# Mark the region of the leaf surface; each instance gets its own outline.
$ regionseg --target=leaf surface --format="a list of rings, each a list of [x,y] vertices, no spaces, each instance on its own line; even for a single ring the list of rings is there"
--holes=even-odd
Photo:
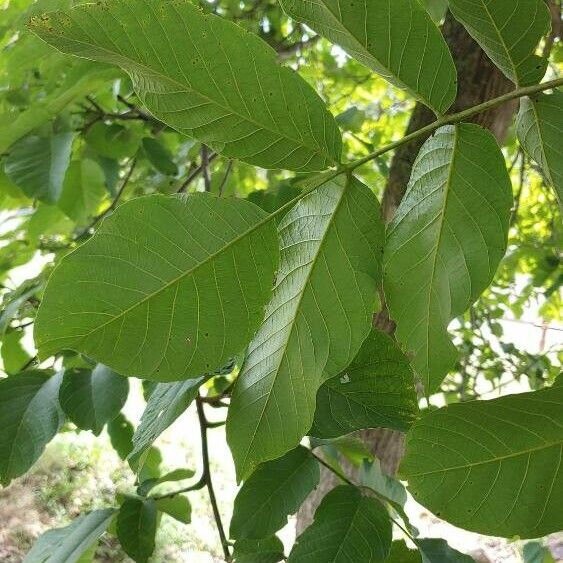
[[[541,39],[549,31],[551,18],[545,0],[449,0],[449,7],[455,18],[462,24],[495,64],[512,82],[521,87],[540,82],[546,71],[548,62],[534,53]]]
[[[297,539],[288,559],[288,563],[345,563],[350,561],[366,563],[373,563],[384,560],[389,553],[392,541],[391,522],[386,510],[380,502],[374,498],[364,496],[356,486],[339,486],[326,495],[315,513],[314,522]]]
[[[234,390],[227,423],[227,437],[234,457],[239,480],[246,478],[259,463],[279,457],[297,446],[312,424],[317,390],[324,379],[337,374],[353,359],[370,330],[372,316],[377,298],[376,290],[381,274],[381,250],[383,242],[383,232],[377,199],[367,187],[356,180],[339,177],[304,197],[282,220],[278,229],[281,242],[281,262],[272,299],[266,310],[266,318],[251,344]]]
[[[19,187],[28,197],[41,200],[47,203],[56,203],[61,195],[65,174],[69,165],[73,133],[58,133],[48,137],[30,136],[22,138],[12,146],[5,162],[5,171],[10,180]]]
[[[561,140],[563,136],[563,90],[554,90],[552,94],[540,94],[533,98],[521,98],[520,109],[517,120],[517,132],[520,143],[526,152],[541,168],[546,179],[554,189],[560,204],[563,208],[563,152]]]
[[[182,495],[176,495],[172,497],[159,499],[156,502],[156,506],[158,510],[165,513],[183,524],[189,524],[191,521],[191,506],[187,497]]]
[[[144,499],[127,497],[121,506],[118,513],[117,520],[117,535],[124,550],[136,563],[146,563],[154,551],[155,547],[155,538],[157,526],[157,505],[154,499]]]
[[[268,538],[259,540],[247,540],[249,539],[238,540],[234,545],[233,555],[235,563],[277,563],[285,559],[284,552],[284,545],[276,535]]]
[[[93,370],[83,369],[70,369],[65,371],[59,394],[61,407],[67,416],[80,428],[84,430],[92,430],[95,435],[99,435],[106,423],[116,417],[125,403],[128,395],[129,387],[128,380],[99,363]]]
[[[287,524],[287,517],[296,512],[309,494],[318,484],[320,476],[319,465],[307,448],[300,446],[282,457],[262,464],[245,482],[235,498],[233,515],[230,526],[230,536],[235,539],[261,539],[270,536]]]
[[[305,24],[345,50],[353,57],[397,86],[408,90],[437,113],[444,113],[455,100],[457,75],[453,60],[447,45],[436,25],[418,0],[402,0],[384,1],[360,0],[352,2],[343,2],[339,0],[318,0],[313,2],[300,0],[281,0],[282,8],[293,18]]]
[[[199,140],[226,156],[236,158],[264,168],[280,168],[305,171],[323,170],[340,160],[341,138],[336,123],[312,88],[293,71],[277,64],[275,52],[265,43],[233,23],[214,15],[207,15],[187,1],[161,2],[154,0],[115,0],[108,2],[78,6],[66,12],[56,12],[32,18],[30,28],[41,38],[64,52],[120,66],[130,75],[137,93],[149,110],[159,119],[182,133]]]
[[[563,387],[555,387],[535,392],[507,396],[488,401],[476,401],[451,405],[428,414],[413,426],[407,436],[407,454],[401,465],[401,477],[409,481],[409,489],[417,501],[440,517],[455,525],[471,531],[496,536],[529,538],[540,537],[563,528],[563,513],[559,507],[563,494]]]
[[[332,438],[345,435],[361,429],[383,427],[406,431],[419,413],[413,373],[408,360],[394,341],[388,336],[380,331],[372,330],[352,362],[341,374],[326,381],[318,390],[314,422],[310,434],[319,438]]]
[[[263,211],[246,201],[221,199],[207,194],[194,194],[186,197],[154,195],[135,199],[124,204],[105,220],[92,238],[61,261],[50,277],[35,325],[35,338],[42,357],[47,357],[60,350],[71,349],[81,352],[127,376],[135,376],[158,381],[175,381],[197,376],[223,364],[246,345],[263,318],[263,309],[271,294],[271,282],[277,262],[278,244],[274,224]]]
[[[103,509],[81,515],[68,526],[47,531],[38,538],[30,551],[26,556],[23,563],[75,563],[80,561],[82,556],[95,546],[100,536],[106,531],[115,513],[115,509]]]
[[[42,453],[46,445],[56,434],[65,419],[58,403],[59,388],[62,380],[62,372],[51,377],[40,371],[30,371],[0,380],[0,482],[6,487],[12,479],[28,471]]]
[[[407,352],[415,354],[412,364],[422,381],[427,394],[434,393],[454,363],[456,352],[447,331],[450,321],[465,311],[489,285],[506,250],[510,215],[513,198],[510,181],[502,154],[492,134],[472,124],[441,127],[423,146],[414,165],[406,193],[388,230],[384,262],[384,287],[391,317],[397,324],[396,336]]]

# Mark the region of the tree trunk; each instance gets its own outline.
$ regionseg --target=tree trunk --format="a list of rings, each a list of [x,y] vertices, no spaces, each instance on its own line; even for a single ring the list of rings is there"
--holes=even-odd
[[[448,13],[443,26],[442,31],[452,53],[458,73],[458,96],[450,112],[457,112],[503,94],[515,87],[494,65],[461,25]],[[420,138],[399,148],[393,158],[382,204],[382,213],[386,223],[391,220],[405,192],[414,162],[425,138]],[[396,473],[404,451],[404,435],[400,432],[383,429],[372,429],[357,433],[359,436],[379,459],[384,472],[392,476]],[[474,117],[473,121],[491,130],[500,142],[503,142],[517,105],[516,100]],[[311,522],[316,508],[324,495],[338,483],[334,475],[322,467],[320,486],[309,497],[297,516],[297,533],[300,534]],[[435,120],[435,116],[425,105],[417,104],[414,109],[407,128],[406,134],[419,129]],[[390,333],[394,330],[393,324],[384,312],[375,316],[374,323],[377,327]],[[353,469],[348,466],[347,470],[353,473]]]

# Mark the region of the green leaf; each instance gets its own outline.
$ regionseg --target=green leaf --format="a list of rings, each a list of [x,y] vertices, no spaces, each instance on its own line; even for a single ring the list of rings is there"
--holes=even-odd
[[[281,0],[281,5],[289,16],[305,24],[345,50],[353,57],[397,86],[406,89],[437,113],[444,113],[452,104],[456,95],[457,75],[453,60],[446,43],[437,27],[418,0],[395,0],[387,2],[364,0],[343,3],[338,0],[320,0],[316,2],[304,2],[300,0]]]
[[[538,83],[545,74],[548,61],[534,54],[542,37],[549,31],[551,19],[545,0],[449,0],[450,9],[455,18],[462,24],[495,64],[509,79],[520,87]]]
[[[47,531],[38,538],[30,551],[26,556],[23,563],[73,563],[81,561],[81,557],[95,547],[99,538],[107,529],[116,511],[112,508],[94,511],[81,515],[68,526]]]
[[[523,555],[524,563],[556,563],[548,547],[546,547],[540,542],[529,542],[524,545],[523,551]]]
[[[62,372],[50,377],[43,372],[37,371],[30,371],[0,380],[0,482],[6,487],[12,479],[21,475],[28,471],[42,453],[46,445],[56,434],[63,422],[64,418],[58,402],[58,395],[62,377]]]
[[[393,541],[389,557],[384,561],[387,563],[421,563],[421,556],[418,550],[409,549],[404,540]]]
[[[143,481],[137,489],[137,493],[141,496],[147,496],[150,491],[155,487],[163,483],[181,481],[188,479],[194,476],[195,472],[193,470],[185,468],[180,468],[165,474],[165,475],[153,478]],[[149,448],[148,452],[158,452],[158,448]],[[162,459],[160,455],[158,462],[159,466],[162,460]]]
[[[313,524],[298,537],[288,559],[288,563],[338,563],[353,562],[371,563],[384,560],[389,553],[392,541],[392,531],[391,522],[386,510],[380,502],[373,498],[363,496],[359,488],[352,486],[339,486],[326,495],[316,511]]]
[[[230,537],[236,539],[256,539],[267,538],[287,524],[287,517],[296,512],[309,494],[318,484],[320,476],[319,464],[307,448],[300,446],[281,458],[262,464],[245,482],[235,498],[233,515],[230,526]]]
[[[196,397],[200,386],[204,383],[207,377],[203,376],[198,378],[175,383],[160,383],[156,385],[149,398],[139,424],[133,436],[134,447],[129,456],[128,460],[133,468],[142,466],[144,455],[160,434],[170,426],[188,407]]]
[[[547,181],[554,189],[560,204],[563,208],[563,152],[561,148],[561,140],[563,133],[563,90],[554,90],[552,94],[540,94],[533,98],[521,98],[520,109],[517,120],[517,128],[518,138],[526,153],[540,166]]]
[[[159,119],[182,133],[201,141],[222,154],[265,168],[280,168],[305,171],[323,170],[340,160],[341,138],[334,120],[312,88],[294,72],[277,64],[275,52],[257,37],[228,21],[214,15],[207,15],[187,1],[162,3],[156,0],[120,0],[112,2],[79,6],[65,12],[56,12],[33,18],[29,27],[41,38],[64,52],[120,66],[130,75],[137,93],[149,110]]]
[[[24,335],[23,330],[9,330],[4,336],[1,343],[1,357],[4,371],[8,374],[11,375],[18,373],[29,361],[32,358],[22,345],[21,341]]]
[[[78,428],[85,430],[92,430],[96,436],[100,434],[106,423],[116,417],[125,403],[128,395],[129,387],[128,380],[100,363],[93,370],[83,369],[70,369],[65,371],[59,394],[61,407],[71,421],[75,423]]]
[[[295,447],[309,430],[313,421],[316,393],[323,380],[340,373],[353,359],[370,330],[372,317],[377,301],[376,288],[381,276],[380,262],[383,232],[377,199],[367,187],[356,180],[338,177],[306,196],[283,218],[278,228],[281,241],[281,262],[272,299],[266,310],[266,319],[250,345],[245,362],[236,383],[227,420],[227,438],[234,456],[238,479],[245,479],[259,463],[279,457]]]
[[[172,155],[165,146],[155,139],[150,137],[145,137],[142,141],[142,145],[146,155],[149,160],[154,167],[163,174],[175,176],[178,172],[178,167],[172,159]]]
[[[494,536],[530,538],[540,537],[563,528],[563,513],[560,509],[560,500],[563,496],[563,475],[560,471],[563,448],[563,387],[555,387],[535,392],[506,396],[498,399],[455,404],[430,413],[414,425],[407,436],[407,454],[401,466],[401,476],[409,481],[409,489],[416,500],[440,517],[455,525],[476,532]]]
[[[434,21],[438,24],[440,23],[446,14],[448,7],[448,0],[423,0],[423,4],[430,15]]]
[[[405,487],[397,480],[381,472],[379,459],[376,458],[371,461],[364,461],[361,466],[358,475],[358,483],[363,486],[368,487],[395,504],[404,507],[407,500],[407,495]]]
[[[80,61],[56,91],[49,95],[43,100],[34,100],[33,104],[27,109],[18,114],[17,118],[7,127],[0,127],[0,153],[6,153],[12,144],[54,118],[69,107],[76,99],[94,91],[110,80],[119,76],[120,71],[87,61]]]
[[[223,364],[246,345],[263,317],[263,308],[271,294],[271,285],[277,261],[278,243],[273,223],[262,210],[243,200],[217,198],[208,194],[194,194],[186,197],[154,195],[135,199],[124,204],[105,220],[92,238],[61,261],[50,277],[35,323],[35,339],[42,358],[64,349],[73,349],[109,366],[120,374],[160,381],[175,381],[197,376]]]
[[[70,162],[71,148],[73,137],[73,133],[64,133],[54,134],[48,137],[30,136],[23,138],[13,145],[5,162],[5,171],[10,180],[20,187],[28,197],[41,200],[48,203],[56,203],[60,197],[63,186],[64,177]]]
[[[157,526],[157,505],[154,499],[144,499],[127,497],[124,501],[119,510],[117,518],[117,536],[125,552],[137,563],[146,563],[153,552],[155,547],[155,538]]]
[[[412,364],[424,384],[427,396],[435,391],[454,364],[456,352],[447,331],[450,321],[465,311],[489,285],[506,250],[510,214],[513,201],[511,187],[503,156],[492,134],[472,124],[441,127],[423,146],[414,165],[406,193],[388,230],[384,262],[384,287],[390,314],[397,324],[396,338],[414,358]]]
[[[76,224],[56,205],[39,204],[28,222],[27,229],[28,239],[34,244],[38,245],[43,238],[53,236],[69,235],[73,230]]]
[[[158,510],[167,514],[182,523],[187,524],[191,523],[191,506],[187,498],[181,495],[175,495],[175,496],[156,500],[156,506]]]
[[[379,331],[373,329],[352,362],[343,372],[325,382],[318,391],[314,422],[310,434],[320,438],[331,438],[345,435],[361,429],[383,427],[404,431],[408,429],[418,414],[418,405],[413,373],[408,360],[394,341],[390,337]]]
[[[101,156],[106,158],[119,160],[124,158],[133,156],[139,148],[141,143],[141,130],[137,128],[127,127],[114,123],[109,125],[99,121],[92,126],[85,135],[86,142]]]
[[[417,539],[416,544],[420,551],[422,563],[474,563],[473,558],[450,547],[445,540],[436,538],[430,538],[426,539]]]
[[[107,426],[107,430],[112,446],[118,454],[121,459],[126,460],[133,448],[133,440],[132,442],[134,431],[133,426],[125,417],[121,412],[116,417],[108,422]]]
[[[284,554],[284,548],[280,539],[276,535],[265,539],[257,540],[242,539],[237,541],[234,545],[233,555],[235,563],[277,563],[285,559]]]
[[[103,172],[99,165],[91,159],[83,158],[84,159],[72,161],[68,169],[64,181],[63,190],[58,205],[68,217],[78,224],[82,224],[86,222],[88,218],[96,214],[100,205],[106,194],[105,179]]]

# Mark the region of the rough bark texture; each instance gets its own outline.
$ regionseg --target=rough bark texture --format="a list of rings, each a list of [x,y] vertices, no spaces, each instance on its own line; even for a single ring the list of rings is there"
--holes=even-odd
[[[458,73],[458,98],[449,112],[457,112],[503,94],[514,88],[512,84],[493,64],[460,24],[448,13],[443,26],[443,33],[452,52]],[[415,159],[425,139],[422,138],[401,147],[394,155],[382,204],[382,212],[386,223],[392,218],[405,192]],[[373,429],[357,433],[381,461],[382,470],[391,476],[396,473],[404,451],[404,435],[400,432],[383,429]],[[473,121],[490,129],[502,144],[518,103],[513,101],[475,117]],[[297,517],[297,534],[301,533],[312,521],[314,512],[320,501],[328,491],[338,484],[334,475],[323,468],[320,485],[304,504]],[[417,130],[435,120],[435,115],[427,108],[421,104],[417,104],[411,117],[406,133]],[[394,325],[383,311],[375,317],[374,324],[381,329],[392,334]],[[353,469],[348,466],[346,470],[353,474]]]

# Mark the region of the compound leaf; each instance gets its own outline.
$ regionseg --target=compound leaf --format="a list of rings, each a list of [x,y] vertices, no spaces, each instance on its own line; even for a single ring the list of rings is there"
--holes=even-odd
[[[304,171],[323,170],[340,160],[341,138],[334,120],[312,88],[293,71],[277,64],[275,52],[265,43],[236,25],[215,15],[206,15],[188,1],[162,2],[155,0],[115,0],[74,7],[66,12],[56,12],[32,18],[30,28],[41,38],[64,52],[120,66],[130,75],[137,93],[145,105],[156,117],[182,133],[200,140],[222,154],[265,168],[281,168]]]
[[[546,2],[542,0],[449,0],[449,7],[455,18],[462,24],[500,70],[513,82],[519,86],[525,86],[538,83],[544,75],[547,68],[548,59],[535,55],[536,48],[541,39],[549,30],[551,18]]]
[[[342,436],[361,429],[383,427],[404,431],[408,429],[418,414],[418,405],[413,373],[408,360],[393,339],[379,331],[373,330],[365,341],[351,364],[339,375],[328,380],[321,386],[317,394],[315,417],[310,435],[320,438],[332,438]]]
[[[63,373],[51,376],[39,371],[30,371],[0,380],[0,481],[5,487],[14,478],[28,471],[42,453],[46,445],[55,435],[64,421],[64,417],[59,405],[58,396]]]
[[[343,563],[349,561],[361,561],[365,563],[373,563],[384,560],[389,554],[392,541],[392,532],[391,521],[384,506],[375,498],[363,496],[361,490],[354,486],[339,486],[326,495],[316,511],[313,524],[298,537],[295,545],[288,558],[288,563]]]
[[[560,204],[563,208],[563,151],[561,147],[561,140],[563,136],[563,90],[554,90],[553,94],[539,94],[533,98],[522,98],[520,104],[520,110],[517,121],[517,130],[519,141],[526,152],[541,168],[545,177],[554,189]]]
[[[227,437],[234,457],[239,479],[245,479],[259,463],[279,457],[295,447],[309,430],[313,421],[316,393],[323,380],[337,374],[351,362],[370,330],[371,321],[377,298],[376,289],[380,279],[383,232],[377,199],[369,189],[357,180],[341,177],[328,183],[306,196],[283,218],[278,228],[281,241],[281,262],[272,300],[267,307],[266,318],[251,344],[235,387],[227,421]]]
[[[412,364],[424,384],[426,393],[433,393],[454,363],[456,351],[446,330],[450,321],[465,311],[490,284],[506,248],[510,215],[513,198],[510,181],[502,154],[492,134],[472,124],[441,127],[423,146],[414,165],[407,191],[389,228],[384,259],[384,284],[390,314],[397,324],[397,339],[415,357]]]
[[[35,325],[35,339],[42,358],[64,349],[72,349],[85,354],[127,376],[137,376],[159,381],[175,381],[197,376],[223,364],[247,344],[263,317],[263,309],[271,294],[271,286],[278,255],[278,243],[274,224],[262,210],[245,200],[224,199],[204,194],[194,194],[186,197],[154,195],[135,199],[124,204],[105,220],[92,238],[61,261],[50,277]]]
[[[444,113],[452,104],[456,95],[457,74],[451,54],[443,37],[428,13],[418,0],[395,0],[388,2],[361,0],[353,2],[342,2],[338,0],[319,0],[315,2],[305,2],[301,0],[281,0],[282,7],[292,18],[304,23],[345,50],[353,57],[397,86],[408,90],[437,113]]]
[[[476,401],[451,405],[428,414],[413,426],[407,436],[407,453],[401,465],[401,476],[409,481],[409,489],[416,500],[440,517],[455,525],[476,532],[494,536],[530,538],[540,537],[563,528],[563,514],[560,508],[560,500],[563,496],[563,474],[561,470],[563,450],[563,387],[553,387],[540,391],[508,396],[488,401]]]
[[[286,524],[288,516],[296,512],[309,494],[318,484],[320,476],[319,464],[306,448],[300,446],[280,458],[262,464],[245,482],[235,498],[233,516],[230,526],[230,536],[235,539],[262,539],[272,535]]]
[[[61,407],[70,420],[75,423],[77,427],[86,430],[92,430],[95,435],[99,435],[106,423],[116,417],[125,403],[128,395],[129,387],[128,380],[102,364],[98,364],[93,370],[76,368],[70,369],[65,371],[59,394]]]

